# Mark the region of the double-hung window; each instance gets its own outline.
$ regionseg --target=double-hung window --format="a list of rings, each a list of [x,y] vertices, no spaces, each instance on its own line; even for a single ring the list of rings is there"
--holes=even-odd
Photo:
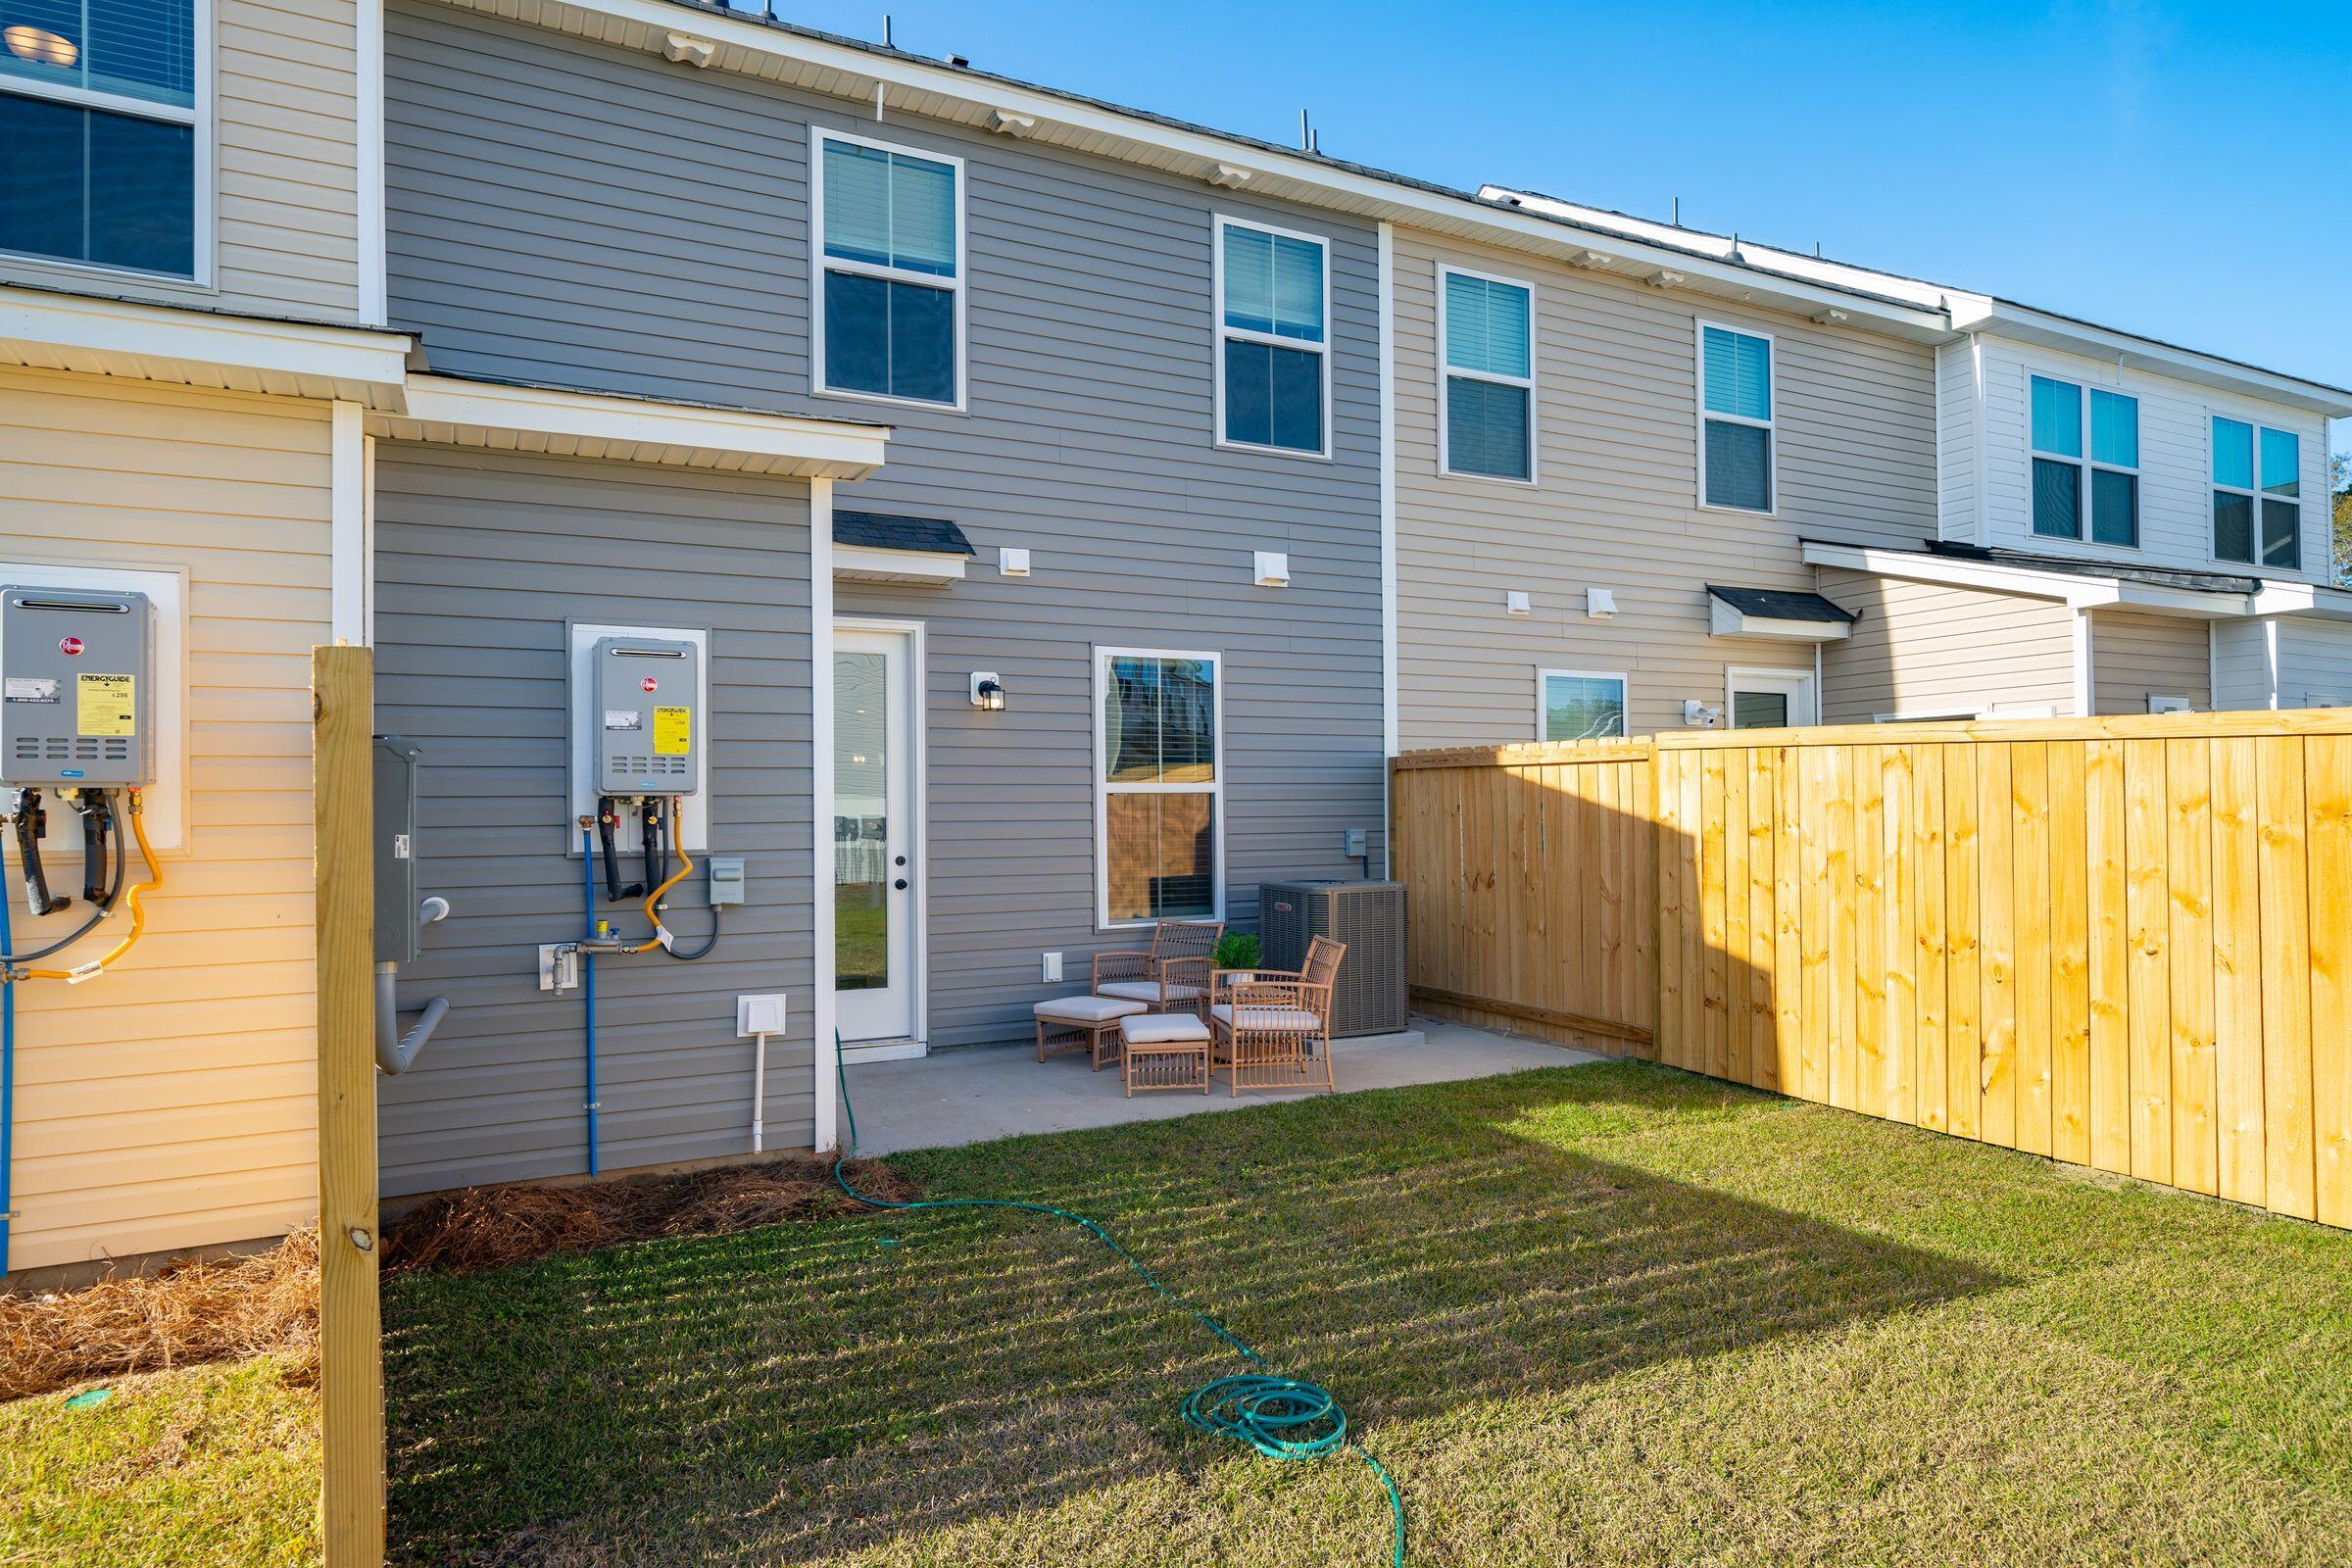
[[[2135,548],[2139,543],[2139,406],[2135,397],[2036,375],[2030,377],[2033,530],[2038,536],[2082,540],[2087,515],[2089,539],[2095,543]]]
[[[1329,454],[1328,246],[1319,238],[1218,217],[1216,220],[1216,411],[1219,444],[1320,456]]]
[[[2300,442],[2297,434],[2216,416],[2211,419],[2214,548],[2216,559],[2291,570],[2301,567]]]
[[[1527,481],[1534,478],[1532,292],[1526,284],[1446,268],[1441,270],[1445,350],[1444,412],[1441,432],[1441,467],[1444,473]]]
[[[1541,669],[1538,678],[1538,738],[1549,742],[1622,738],[1628,734],[1626,706],[1627,678],[1624,674]]]
[[[198,272],[201,28],[209,24],[210,0],[0,0],[0,252],[193,278]]]
[[[1699,374],[1702,386],[1701,499],[1705,506],[1767,513],[1774,509],[1774,445],[1776,438],[1773,379],[1774,341],[1769,335],[1738,330],[1701,321],[1699,325]]]
[[[1223,906],[1221,711],[1218,657],[1213,654],[1098,648],[1096,653],[1098,834],[1100,923],[1109,926],[1171,918],[1220,918]]]
[[[962,161],[903,148],[821,130],[815,134],[815,229],[820,260],[814,332],[817,391],[961,408],[964,388]]]

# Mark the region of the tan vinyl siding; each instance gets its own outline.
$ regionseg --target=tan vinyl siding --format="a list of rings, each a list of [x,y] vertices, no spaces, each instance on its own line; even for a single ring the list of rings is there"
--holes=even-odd
[[[1803,536],[1914,549],[1937,530],[1936,402],[1933,350],[1846,329],[1678,295],[1637,282],[1405,230],[1395,234],[1395,367],[1400,745],[1406,748],[1534,739],[1538,668],[1628,673],[1630,725],[1636,733],[1680,726],[1685,700],[1723,704],[1729,667],[1811,670],[1811,645],[1711,636],[1706,583],[1799,590],[1813,585],[1797,545]],[[1441,262],[1535,285],[1537,481],[1533,486],[1439,474],[1438,426],[1442,416],[1437,270]],[[1771,517],[1697,507],[1696,318],[1775,335],[1779,510]],[[1611,589],[1619,612],[1605,622],[1587,617],[1588,587]],[[1531,614],[1506,615],[1505,594],[1529,591]]]
[[[1841,607],[1862,612],[1849,640],[1826,646],[1824,661],[1824,716],[1829,723],[1869,723],[1885,715],[2047,708],[2059,715],[2075,712],[2073,611],[2060,602],[1947,585],[1885,578],[1855,571],[1824,569],[1819,590]]]
[[[2278,660],[2278,708],[2352,705],[2352,623],[2307,616],[2282,616],[2277,621]]]
[[[307,1220],[316,1202],[308,650],[329,636],[329,433],[325,406],[37,371],[0,371],[0,561],[183,571],[187,585],[188,849],[166,856],[167,889],[148,900],[148,936],[118,968],[88,985],[26,984],[19,1023],[14,1267],[33,1267],[273,1235]],[[20,902],[14,919],[20,949],[74,915],[28,925]]]
[[[2151,696],[2185,699],[2196,711],[2212,710],[2212,651],[2207,620],[2102,610],[2092,613],[2092,658],[2094,712],[2101,715],[2148,712]]]
[[[209,288],[118,271],[74,268],[0,256],[0,279],[285,318],[351,319],[357,316],[357,0],[216,0],[215,130],[215,287]]]

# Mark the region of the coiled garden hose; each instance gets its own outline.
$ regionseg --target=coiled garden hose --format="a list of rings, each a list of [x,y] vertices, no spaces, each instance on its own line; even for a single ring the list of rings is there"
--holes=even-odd
[[[847,1179],[845,1165],[855,1154],[858,1131],[836,1031],[836,1070],[849,1136],[833,1169],[836,1183],[852,1200],[878,1209],[996,1208],[1017,1210],[1068,1221],[1087,1231],[1156,1293],[1200,1322],[1256,1370],[1217,1379],[1191,1391],[1180,1411],[1189,1425],[1244,1443],[1263,1456],[1283,1460],[1318,1459],[1343,1450],[1364,1461],[1385,1488],[1393,1528],[1392,1568],[1402,1568],[1406,1560],[1406,1516],[1401,1494],[1393,1477],[1374,1455],[1349,1438],[1346,1413],[1334,1396],[1314,1383],[1272,1375],[1260,1353],[1208,1313],[1191,1304],[1136,1258],[1098,1221],[1073,1211],[1021,1200],[958,1198],[903,1201],[874,1197],[854,1187]]]

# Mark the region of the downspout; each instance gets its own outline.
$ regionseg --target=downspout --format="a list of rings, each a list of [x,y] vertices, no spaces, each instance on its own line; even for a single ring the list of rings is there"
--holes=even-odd
[[[0,967],[0,1280],[5,1278],[11,1267],[11,1239],[14,1216],[11,1173],[13,1158],[13,1103],[16,1031],[15,975]],[[13,948],[10,920],[10,899],[0,895],[0,953]]]
[[[584,1002],[584,1102],[587,1172],[592,1178],[600,1174],[597,1084],[595,956],[593,949],[584,947],[581,956]],[[588,823],[582,821],[580,838],[583,868],[584,909],[583,943],[592,943],[596,936],[594,871]]]
[[[1378,376],[1381,407],[1379,465],[1381,634],[1382,640],[1382,797],[1383,877],[1394,876],[1390,760],[1399,752],[1399,668],[1397,639],[1397,509],[1396,467],[1394,233],[1392,225],[1384,220],[1378,228]]]

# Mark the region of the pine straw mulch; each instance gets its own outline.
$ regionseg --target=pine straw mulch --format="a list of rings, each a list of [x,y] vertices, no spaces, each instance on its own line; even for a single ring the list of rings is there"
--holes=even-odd
[[[176,1260],[149,1275],[130,1275],[65,1292],[0,1295],[0,1401],[50,1393],[78,1383],[270,1352],[292,1352],[294,1376],[315,1375],[318,1339],[318,1245],[316,1231],[306,1229],[266,1252],[217,1261]],[[833,1183],[830,1159],[808,1156],[683,1174],[566,1186],[520,1185],[467,1190],[427,1200],[407,1213],[385,1238],[385,1269],[479,1272],[636,1241],[717,1234],[832,1215],[872,1212],[845,1197]],[[853,1161],[848,1172],[859,1189],[893,1200],[910,1197],[912,1186],[880,1161]]]

